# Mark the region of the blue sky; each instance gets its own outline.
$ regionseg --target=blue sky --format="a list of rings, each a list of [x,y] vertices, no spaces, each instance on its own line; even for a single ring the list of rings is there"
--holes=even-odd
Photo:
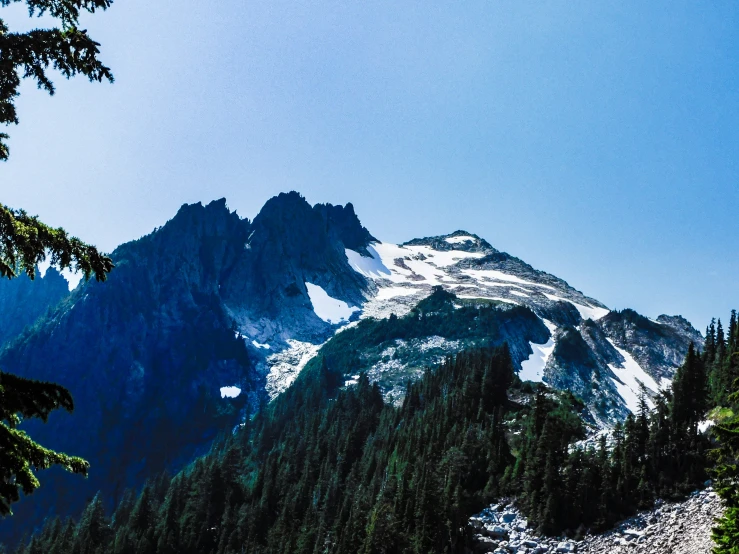
[[[353,203],[364,224],[381,240],[397,242],[463,228],[486,238],[492,244],[562,278],[613,308],[632,307],[648,316],[681,313],[702,330],[710,318],[739,306],[739,167],[739,4],[732,2],[432,2],[376,2],[126,0],[105,13],[84,17],[83,26],[102,43],[102,55],[118,78],[114,86],[56,79],[58,94],[51,99],[27,81],[17,103],[21,124],[10,128],[11,161],[0,166],[0,202],[25,209],[108,250],[148,232],[170,218],[182,203],[224,198],[243,216],[253,217],[268,198],[281,191],[300,190],[310,202]],[[16,29],[35,25],[18,4],[0,12]]]

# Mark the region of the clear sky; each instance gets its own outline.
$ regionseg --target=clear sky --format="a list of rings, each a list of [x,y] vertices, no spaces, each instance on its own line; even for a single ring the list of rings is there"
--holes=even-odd
[[[10,128],[11,161],[0,166],[0,202],[27,210],[109,250],[166,222],[183,203],[223,198],[243,216],[253,217],[268,198],[281,191],[298,190],[311,202],[353,203],[364,224],[380,239],[395,242],[464,228],[615,308],[633,307],[647,316],[682,313],[703,330],[712,315],[726,317],[739,300],[739,2],[416,1],[330,2],[290,0],[118,0],[108,12],[85,17],[82,24],[102,45],[102,56],[118,78],[114,86],[56,79],[58,94],[51,99],[27,81],[17,103],[21,124]],[[9,25],[31,26],[20,5],[0,10]]]

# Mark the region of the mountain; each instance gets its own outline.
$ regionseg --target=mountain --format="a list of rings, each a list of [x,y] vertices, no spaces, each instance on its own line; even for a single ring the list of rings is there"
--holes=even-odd
[[[347,256],[354,270],[364,276],[377,287],[362,306],[362,318],[372,317],[383,320],[393,314],[400,316],[407,314],[437,287],[455,295],[454,306],[492,304],[499,310],[509,310],[515,307],[529,309],[545,328],[543,336],[522,341],[525,333],[502,333],[501,338],[509,343],[515,362],[520,366],[520,379],[544,382],[558,389],[573,391],[586,402],[592,419],[605,426],[636,410],[643,384],[649,397],[668,386],[691,341],[700,346],[703,336],[680,316],[662,316],[652,321],[631,310],[611,311],[602,303],[583,294],[561,279],[533,268],[518,258],[497,250],[476,235],[463,231],[447,235],[413,240],[400,245],[372,242],[366,254],[347,249]],[[389,377],[383,361],[367,351],[364,356],[373,360],[367,370],[377,373],[378,382],[383,386],[399,371],[410,374],[442,356],[483,342],[490,333],[484,333],[461,342],[439,333],[414,337],[414,344],[386,342],[371,347],[392,357],[393,370]],[[401,391],[401,382],[384,388],[388,396],[397,397]],[[419,358],[418,351],[430,353]]]
[[[50,309],[69,295],[68,282],[55,268],[50,268],[41,276],[38,271],[33,282],[25,273],[13,280],[0,280],[0,313],[3,317],[0,321],[0,345],[7,343],[18,335],[27,326],[33,323]]]
[[[119,247],[110,255],[117,266],[106,283],[86,282],[0,352],[0,367],[20,375],[57,382],[70,390],[76,403],[74,414],[54,413],[46,424],[29,421],[24,428],[43,445],[87,458],[92,466],[86,481],[54,470],[40,475],[43,485],[31,500],[19,503],[12,521],[2,521],[2,536],[13,539],[52,513],[75,514],[100,490],[111,508],[125,488],[140,486],[148,476],[177,467],[208,448],[214,436],[248,417],[266,398],[266,377],[258,351],[268,347],[256,341],[269,337],[272,349],[286,349],[289,341],[321,343],[331,336],[335,326],[317,315],[307,294],[310,286],[358,304],[369,285],[350,268],[344,252],[347,246],[360,249],[372,238],[361,226],[351,207],[310,206],[295,192],[271,199],[252,223],[229,211],[224,200],[183,206],[172,220],[149,235]]]
[[[25,427],[41,444],[87,458],[93,466],[87,481],[54,470],[41,474],[42,488],[18,505],[13,521],[1,523],[3,539],[12,540],[53,513],[74,514],[99,490],[110,509],[127,487],[137,487],[161,470],[175,470],[207,449],[218,432],[231,429],[287,388],[304,369],[326,363],[342,374],[342,385],[350,388],[364,371],[378,385],[385,399],[398,403],[409,381],[420,376],[424,368],[468,347],[507,344],[520,377],[576,393],[584,401],[586,417],[604,427],[634,411],[642,383],[650,395],[668,384],[691,342],[703,339],[683,318],[662,316],[652,321],[631,311],[615,312],[559,279],[495,248],[474,234],[460,231],[444,236],[415,239],[400,245],[379,242],[361,223],[352,206],[310,205],[294,191],[270,199],[252,222],[229,210],[224,200],[183,206],[171,221],[145,237],[120,246],[110,255],[117,266],[106,283],[86,282],[0,351],[0,367],[24,376],[53,381],[70,389],[75,400],[75,414],[54,413],[47,424],[29,422]]]

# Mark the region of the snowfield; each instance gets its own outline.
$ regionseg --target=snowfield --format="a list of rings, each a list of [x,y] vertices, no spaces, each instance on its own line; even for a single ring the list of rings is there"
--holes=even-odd
[[[584,320],[591,319],[595,321],[610,313],[610,310],[604,308],[587,306],[582,304],[577,303],[571,300],[554,295],[553,294],[543,293],[549,300],[563,302],[568,302],[576,307],[581,316]]]
[[[351,307],[346,303],[338,299],[333,298],[327,294],[323,287],[307,282],[305,284],[314,310],[317,316],[328,323],[335,324],[348,320],[352,313],[360,310],[356,307]]]
[[[554,337],[557,327],[551,322],[543,318],[542,320],[550,332],[550,339],[544,344],[529,343],[533,351],[529,358],[521,363],[521,369],[519,376],[521,380],[526,381],[542,382],[545,368],[547,363],[553,352],[556,344]]]
[[[369,318],[384,319],[393,314],[399,317],[407,315],[420,301],[431,293],[434,286],[440,286],[454,293],[460,300],[484,303],[492,301],[529,307],[539,314],[551,309],[551,302],[566,302],[574,306],[583,320],[599,320],[611,311],[553,276],[547,276],[541,283],[543,274],[514,259],[489,255],[496,250],[468,252],[469,246],[480,247],[483,241],[467,234],[439,237],[451,246],[449,250],[438,250],[424,244],[400,245],[375,241],[366,247],[367,256],[350,249],[344,249],[349,266],[372,283],[360,308],[330,296],[321,286],[306,281],[305,285],[314,311],[321,320],[339,326],[334,332],[341,333],[357,324],[348,320],[359,310],[360,319]],[[322,345],[289,339],[289,348],[265,354],[269,370],[267,389],[271,399],[289,386],[308,361],[315,356]],[[628,351],[617,347],[610,341],[625,361],[620,364],[609,364],[615,388],[627,408],[633,412],[638,410],[638,401],[642,385],[652,394],[669,387],[669,379],[662,378],[658,384],[638,363]],[[551,335],[545,344],[529,343],[533,353],[522,362],[519,375],[522,380],[543,382],[546,369],[556,347],[557,325],[541,317]],[[388,352],[369,371],[375,376],[408,369]],[[431,348],[452,353],[461,347],[440,337],[430,337],[413,346],[421,353]],[[251,341],[257,349],[269,350],[270,344]],[[344,385],[351,386],[356,379],[352,376]]]

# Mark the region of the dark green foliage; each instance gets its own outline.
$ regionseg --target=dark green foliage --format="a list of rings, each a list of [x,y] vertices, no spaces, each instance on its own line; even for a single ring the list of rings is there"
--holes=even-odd
[[[98,60],[99,44],[90,38],[86,31],[78,28],[80,12],[85,11],[93,13],[98,10],[105,10],[112,4],[112,0],[0,0],[0,6],[5,7],[13,3],[24,2],[28,5],[29,16],[47,15],[59,21],[60,28],[35,29],[25,33],[12,33],[0,18],[0,124],[18,124],[15,102],[22,77],[35,79],[38,87],[53,96],[55,89],[47,74],[49,67],[59,71],[66,79],[80,74],[88,77],[90,81],[114,80],[109,69]],[[7,160],[9,151],[6,141],[8,134],[0,133],[0,160]]]
[[[505,436],[504,414],[512,407],[505,392],[514,379],[514,367],[505,347],[462,354],[408,387],[406,400],[400,409],[384,404],[379,390],[363,374],[354,388],[337,391],[325,364],[319,364],[312,377],[289,389],[236,434],[221,441],[210,454],[164,484],[148,483],[135,501],[126,494],[115,514],[110,532],[90,533],[89,552],[139,553],[154,552],[188,553],[229,552],[324,552],[347,553],[460,551],[465,543],[466,519],[501,493],[502,474],[513,461]],[[33,541],[53,549],[59,533],[49,526]],[[90,520],[92,513],[89,507],[83,520]],[[78,537],[82,521],[73,534]]]
[[[732,405],[729,397],[735,389],[735,381],[739,376],[739,328],[736,311],[732,311],[727,335],[724,331],[719,319],[717,326],[713,320],[706,333],[706,338],[702,358],[708,369],[710,377],[710,394],[715,405],[728,407]]]
[[[708,406],[707,376],[704,362],[696,351],[693,344],[691,344],[684,363],[677,371],[672,385],[673,397],[673,419],[677,427],[676,432],[681,434],[694,433],[700,421],[705,418]]]
[[[30,278],[34,279],[37,266],[49,256],[51,265],[60,269],[74,269],[82,272],[86,280],[94,275],[97,281],[104,281],[113,267],[112,260],[100,252],[93,246],[84,243],[75,237],[70,237],[64,229],[49,227],[34,216],[29,216],[24,210],[14,210],[0,204],[0,277],[14,278],[18,271],[27,273]],[[0,26],[0,44],[3,37]],[[0,52],[4,55],[1,45]]]
[[[732,311],[727,338],[716,329],[713,356],[705,356],[708,364],[712,361],[712,381],[714,397],[720,401],[720,408],[714,412],[719,420],[713,428],[712,433],[718,442],[718,447],[711,452],[715,463],[713,471],[717,491],[724,501],[726,508],[724,515],[718,521],[713,533],[716,554],[737,554],[739,550],[739,477],[739,378],[739,341],[736,312]]]
[[[32,493],[40,485],[33,470],[47,469],[53,465],[59,465],[69,471],[86,475],[89,467],[89,463],[79,457],[72,457],[43,447],[34,441],[23,431],[17,428],[23,419],[38,418],[46,422],[51,411],[61,408],[71,412],[73,408],[72,397],[66,389],[58,385],[31,380],[0,372],[0,516],[12,514],[11,504],[20,500],[20,491],[27,495]]]

